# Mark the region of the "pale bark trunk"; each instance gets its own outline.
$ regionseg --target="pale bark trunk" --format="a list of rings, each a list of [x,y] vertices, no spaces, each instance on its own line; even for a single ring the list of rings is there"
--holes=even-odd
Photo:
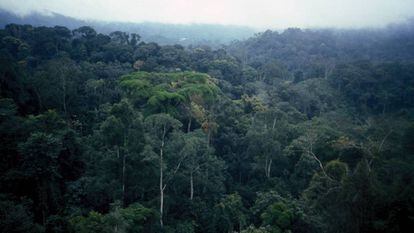
[[[270,159],[268,164],[267,177],[270,178],[271,171],[272,159]]]
[[[266,158],[265,167],[265,174],[267,178],[270,178],[271,171],[272,159],[268,158]]]
[[[122,172],[122,202],[125,207],[126,187],[126,159],[128,155],[128,148],[127,150],[128,140],[127,134],[128,133],[124,134],[124,151],[123,155]]]
[[[190,132],[191,129],[192,119],[190,116],[189,121],[187,127],[187,133]]]
[[[161,143],[160,152],[160,158],[159,162],[160,170],[160,179],[159,183],[160,195],[160,226],[163,227],[163,215],[164,197],[164,193],[163,174],[163,156],[164,140],[166,132],[166,126],[164,125]]]
[[[329,177],[328,174],[326,172],[322,163],[319,159],[312,151],[308,151],[309,156],[310,155],[318,162],[319,166],[324,174],[327,178],[331,179],[330,175]]]
[[[193,200],[194,192],[193,176],[193,172],[191,172],[190,175],[190,200]]]

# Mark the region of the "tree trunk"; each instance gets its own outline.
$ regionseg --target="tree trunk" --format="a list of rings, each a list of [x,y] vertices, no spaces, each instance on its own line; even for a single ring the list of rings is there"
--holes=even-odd
[[[46,224],[46,210],[47,206],[46,201],[47,197],[45,197],[47,194],[44,189],[45,189],[45,182],[41,180],[39,181],[38,182],[38,197],[40,204],[42,216],[42,225],[45,226]]]
[[[269,159],[267,171],[267,176],[269,179],[271,175],[271,171],[272,159]]]
[[[161,143],[160,152],[160,158],[159,162],[160,170],[160,178],[159,182],[160,196],[160,223],[161,229],[163,226],[163,213],[164,197],[164,193],[163,174],[163,149],[165,142],[164,140],[166,132],[166,128],[164,125],[163,131]]]
[[[271,171],[272,159],[268,158],[266,158],[265,167],[265,174],[266,178],[270,178]]]
[[[194,193],[193,178],[193,173],[191,170],[190,175],[190,200],[193,200]]]
[[[207,135],[207,145],[209,148],[210,144],[211,136],[211,131],[209,127]]]
[[[125,178],[126,162],[126,154],[124,154],[123,157],[122,174],[122,202],[125,207],[126,202],[125,204]]]
[[[187,127],[187,133],[189,133],[191,129],[192,119],[190,116]]]
[[[64,77],[62,77],[62,81],[63,97],[63,106],[65,117],[67,117],[67,113],[66,98],[66,78]],[[62,74],[61,74],[62,76],[64,75]]]
[[[39,107],[38,111],[41,112],[43,108],[42,101],[38,91],[35,89],[34,91],[36,95],[38,102],[38,109]]]

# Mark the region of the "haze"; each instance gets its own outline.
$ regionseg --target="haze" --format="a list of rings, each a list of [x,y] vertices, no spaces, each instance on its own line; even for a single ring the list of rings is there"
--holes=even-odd
[[[201,0],[104,0],[0,0],[0,7],[21,15],[26,15],[32,12],[54,12],[81,19],[130,22],[141,22],[146,21],[177,24],[200,23],[234,25],[243,25],[257,28],[316,27],[338,27],[347,28],[354,27],[358,28],[365,27],[380,27],[390,23],[397,23],[413,16],[414,0],[311,0],[211,0],[207,1]]]

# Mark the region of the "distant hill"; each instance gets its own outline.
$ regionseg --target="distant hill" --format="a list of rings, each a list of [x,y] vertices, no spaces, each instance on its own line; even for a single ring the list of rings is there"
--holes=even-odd
[[[185,46],[192,45],[208,45],[214,47],[219,46],[223,44],[227,44],[232,41],[245,39],[252,36],[256,31],[252,28],[240,26],[232,26],[208,24],[168,24],[148,22],[140,23],[113,22],[82,20],[52,12],[48,13],[44,13],[34,12],[25,16],[20,16],[2,9],[0,9],[0,27],[2,28],[6,25],[11,23],[22,24],[30,24],[36,26],[53,26],[58,25],[67,27],[71,30],[86,25],[94,27],[98,32],[107,34],[114,31],[121,31],[137,33],[141,36],[143,41],[149,41],[161,44],[180,44]]]

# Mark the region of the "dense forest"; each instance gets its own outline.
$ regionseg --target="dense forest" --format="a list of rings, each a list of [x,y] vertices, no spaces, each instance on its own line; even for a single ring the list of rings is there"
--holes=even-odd
[[[56,25],[64,26],[71,30],[73,30],[85,25],[92,27],[99,33],[108,34],[114,31],[121,31],[129,33],[137,33],[141,36],[141,41],[152,42],[164,45],[167,44],[178,44],[186,46],[193,45],[207,45],[214,48],[217,48],[234,40],[246,39],[254,34],[258,30],[244,26],[209,24],[174,24],[166,23],[144,22],[139,23],[129,22],[123,22],[96,20],[83,20],[60,14],[52,11],[40,12],[35,11],[25,15],[19,15],[4,9],[0,6],[0,27],[4,27],[8,24],[29,24],[33,26],[42,26],[53,27]]]
[[[267,31],[217,49],[206,46],[161,45],[151,42],[143,42],[138,34],[117,31],[104,35],[87,26],[71,30],[62,26],[52,27],[10,24],[0,31],[0,232],[34,232],[107,233],[111,232],[222,233],[359,233],[366,232],[389,233],[410,232],[414,227],[414,30],[412,24],[390,26],[384,29],[336,30],[305,30],[290,28],[282,32]]]

